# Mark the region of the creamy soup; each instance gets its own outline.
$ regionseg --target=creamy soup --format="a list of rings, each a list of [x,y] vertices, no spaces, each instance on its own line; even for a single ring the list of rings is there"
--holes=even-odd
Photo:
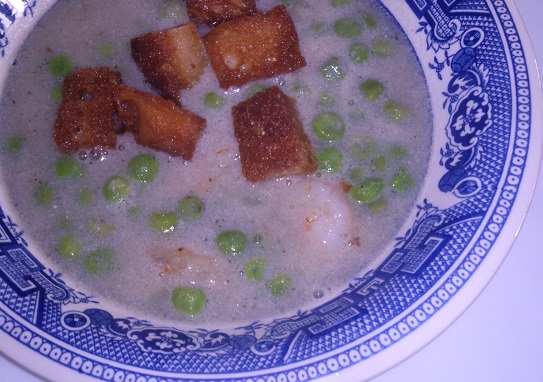
[[[429,101],[421,68],[403,32],[377,1],[286,1],[258,0],[257,7],[264,12],[285,2],[297,29],[306,66],[298,71],[223,91],[209,65],[197,86],[181,93],[182,106],[208,120],[191,162],[137,145],[130,134],[120,135],[116,150],[92,149],[70,156],[60,154],[52,137],[64,69],[103,66],[122,72],[124,84],[153,93],[130,56],[130,39],[151,31],[170,28],[189,21],[182,1],[148,1],[60,0],[36,27],[13,65],[0,105],[2,128],[0,132],[2,171],[28,240],[35,244],[75,288],[92,295],[107,297],[143,316],[211,324],[223,321],[249,322],[322,302],[360,275],[384,246],[392,240],[414,204],[426,171],[431,141],[431,117]],[[296,101],[303,126],[319,156],[319,169],[315,174],[251,183],[243,177],[232,123],[231,108],[255,92],[275,84]],[[139,154],[150,154],[159,161],[158,175],[145,184],[132,178],[127,163]],[[172,292],[179,287],[201,291],[203,310],[192,314],[177,310],[172,301]],[[104,197],[103,185],[114,175],[127,179],[131,191],[120,203],[112,203]],[[322,139],[320,120],[337,115],[344,122],[345,134],[332,140]],[[180,202],[190,195],[202,203],[202,211],[191,216],[180,210]],[[240,251],[230,254],[221,252],[220,237],[223,232],[236,232],[229,238]],[[75,162],[59,162],[60,158],[73,158]]]

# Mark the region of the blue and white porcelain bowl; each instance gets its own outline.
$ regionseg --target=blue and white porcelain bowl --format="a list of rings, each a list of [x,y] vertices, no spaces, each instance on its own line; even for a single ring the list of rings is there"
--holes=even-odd
[[[55,270],[45,266],[39,252],[24,239],[32,234],[16,219],[3,184],[0,189],[0,350],[15,361],[43,376],[58,381],[90,380],[137,381],[186,381],[193,380],[254,381],[360,380],[374,377],[413,354],[450,325],[480,293],[504,259],[525,216],[538,174],[542,144],[542,97],[533,55],[513,2],[498,0],[381,0],[402,27],[419,57],[429,88],[434,118],[432,151],[428,174],[416,207],[389,248],[372,269],[352,280],[343,292],[310,310],[290,317],[274,317],[239,328],[214,328],[160,327],[134,311],[123,314],[96,295],[97,304],[74,296],[78,293]],[[0,90],[19,49],[34,24],[55,2],[46,0],[0,0]],[[176,346],[160,347],[163,338]]]

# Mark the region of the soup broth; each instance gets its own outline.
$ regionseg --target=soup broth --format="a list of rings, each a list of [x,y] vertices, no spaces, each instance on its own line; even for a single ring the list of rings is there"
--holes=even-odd
[[[294,21],[307,66],[295,72],[223,91],[220,87],[209,65],[198,84],[181,95],[182,106],[208,120],[191,162],[137,145],[130,133],[119,136],[116,150],[92,149],[70,156],[60,154],[52,137],[62,77],[51,72],[51,62],[65,55],[75,68],[107,66],[122,73],[124,84],[153,93],[130,56],[130,39],[152,31],[174,27],[189,21],[182,1],[148,1],[60,0],[32,32],[13,66],[1,102],[1,157],[3,175],[27,236],[78,288],[96,296],[105,296],[133,310],[153,317],[202,323],[252,321],[320,302],[344,287],[370,263],[391,239],[413,207],[425,174],[431,143],[431,117],[429,100],[421,68],[405,35],[377,1],[289,1],[287,7]],[[252,183],[243,178],[230,109],[255,92],[274,85],[296,100],[301,122],[319,156],[319,169],[314,175],[285,177],[276,180]],[[199,288],[206,294],[204,311],[194,316],[178,312],[171,303],[172,291],[178,287]],[[141,184],[130,177],[127,168],[129,161],[139,154],[152,154],[159,162],[159,172],[153,181]],[[332,112],[345,122],[345,135],[336,140],[319,139],[316,116]],[[103,196],[103,186],[112,175],[128,178],[131,192],[121,203],[111,203]],[[242,253],[232,255],[222,254],[216,239],[224,231],[242,232],[246,240]],[[191,220],[180,212],[179,202],[188,196],[196,196],[204,205],[200,215]],[[368,179],[378,179],[383,188],[377,198],[367,202],[355,194]],[[104,272],[89,272],[88,255],[99,252],[113,256]],[[81,176],[58,176],[59,158],[76,158]],[[170,233],[155,230],[159,218],[174,218]],[[259,10],[266,11],[285,2],[261,0],[256,2]],[[225,105],[210,104],[209,92],[219,96]],[[285,289],[273,289],[274,280],[283,280]],[[208,27],[199,26],[202,35]]]

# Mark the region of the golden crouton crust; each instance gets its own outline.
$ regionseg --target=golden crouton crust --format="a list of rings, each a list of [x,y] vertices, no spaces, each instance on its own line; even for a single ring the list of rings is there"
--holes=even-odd
[[[233,107],[234,132],[238,142],[243,174],[247,180],[253,182],[293,175],[310,174],[317,170],[318,164],[315,151],[300,121],[296,107],[296,101],[283,93],[278,87],[274,86]]]
[[[186,160],[191,160],[201,133],[207,121],[192,112],[181,108],[171,101],[163,99],[159,96],[131,88],[125,85],[120,85],[115,92],[115,101],[117,105],[119,123],[133,133],[137,143],[150,148],[168,153],[173,156],[178,156]]]
[[[224,21],[256,13],[256,4],[255,0],[187,0],[186,2],[188,15],[192,18],[200,20],[210,25],[216,25]]]
[[[267,78],[294,71],[305,66],[306,62],[300,51],[298,37],[294,24],[285,6],[279,6],[264,14],[256,14],[238,18],[222,23],[203,38],[212,66],[222,88],[226,89],[231,86],[240,86],[255,80]]]
[[[132,56],[146,79],[150,84],[160,91],[163,96],[179,104],[180,91],[191,87],[196,84],[208,64],[208,60],[203,42],[197,31],[195,23],[189,23],[168,30],[156,31],[131,39],[131,50]]]
[[[115,115],[116,107],[113,97],[116,86],[122,82],[120,73],[111,71],[105,67],[99,68],[86,68],[77,70],[68,75],[64,80],[62,90],[63,101],[57,111],[57,116],[54,126],[54,139],[60,151],[67,154],[76,152],[81,149],[89,149],[99,146],[112,149],[116,147],[116,131]]]

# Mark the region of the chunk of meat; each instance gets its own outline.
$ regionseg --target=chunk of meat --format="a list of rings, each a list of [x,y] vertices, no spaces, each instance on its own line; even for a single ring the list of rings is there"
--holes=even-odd
[[[204,43],[212,66],[221,87],[226,89],[232,86],[240,86],[255,80],[267,78],[294,71],[305,66],[306,62],[300,51],[297,32],[294,24],[285,6],[279,6],[266,13],[246,16],[227,21],[219,25],[204,37]]]
[[[120,73],[112,71],[104,66],[99,68],[85,68],[74,71],[64,79],[62,90],[62,102],[57,111],[57,116],[54,126],[54,140],[60,151],[67,154],[76,152],[81,149],[89,149],[99,146],[112,149],[116,147],[116,131],[114,93],[116,88],[122,81]]]
[[[315,151],[299,119],[295,100],[284,94],[278,87],[274,86],[233,107],[232,111],[235,135],[238,141],[243,174],[247,180],[254,182],[292,175],[309,174],[316,171],[318,164]]]
[[[186,0],[187,12],[191,18],[200,20],[210,25],[216,25],[224,21],[230,20],[239,17],[256,13],[256,0]]]
[[[181,108],[174,103],[159,96],[131,88],[125,85],[120,85],[115,93],[115,101],[117,105],[119,124],[133,133],[137,143],[187,160],[191,160],[202,131],[205,127],[206,120],[190,111]]]
[[[305,187],[304,202],[294,208],[292,220],[295,224],[299,224],[304,236],[305,242],[314,242],[319,244],[321,248],[327,247],[330,254],[340,249],[345,246],[360,246],[360,237],[356,235],[355,223],[353,207],[349,202],[341,186],[327,184],[322,182],[314,181]]]
[[[296,241],[302,243],[306,250],[311,249],[312,257],[323,259],[339,255],[343,248],[360,247],[365,228],[356,224],[356,215],[353,205],[350,201],[340,185],[321,181],[316,178],[308,178],[294,181],[286,187],[291,189],[283,195],[278,196],[275,201],[269,221],[281,228],[277,230],[278,240],[282,240],[283,237],[297,237]],[[301,257],[300,262],[301,267],[306,259]]]
[[[201,285],[206,284],[212,286],[223,282],[225,278],[223,269],[227,268],[220,258],[207,255],[198,254],[186,248],[181,247],[176,249],[168,248],[155,248],[150,251],[151,258],[156,262],[160,272],[163,276],[174,277],[181,279],[188,283]]]
[[[171,29],[149,33],[131,40],[131,48],[132,56],[146,79],[154,87],[166,98],[180,104],[180,90],[191,88],[196,84],[208,64],[208,60],[202,39],[198,34],[194,23],[189,23]]]

